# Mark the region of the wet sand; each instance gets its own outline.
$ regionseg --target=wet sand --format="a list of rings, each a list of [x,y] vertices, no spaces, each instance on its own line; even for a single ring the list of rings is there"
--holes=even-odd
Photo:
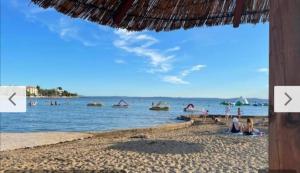
[[[92,137],[84,139],[67,142],[24,149],[20,149],[8,151],[1,151],[1,163],[0,170],[22,170],[26,169],[37,170],[101,170],[104,172],[109,172],[113,171],[118,172],[256,172],[260,169],[266,169],[268,166],[268,143],[267,126],[263,123],[256,123],[262,119],[255,119],[256,127],[265,132],[267,135],[259,136],[253,136],[233,135],[225,132],[228,127],[221,123],[215,124],[211,121],[204,123],[196,119],[193,126],[185,126],[178,129],[173,126],[166,127],[161,129],[149,128],[145,130],[133,130],[121,131],[110,133],[95,133]]]

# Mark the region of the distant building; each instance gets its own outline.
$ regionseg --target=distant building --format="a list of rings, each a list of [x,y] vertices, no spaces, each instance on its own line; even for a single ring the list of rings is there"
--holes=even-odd
[[[38,96],[39,92],[38,94],[38,89],[35,87],[31,86],[27,86],[26,88],[26,92],[31,96]]]
[[[63,89],[59,88],[57,88],[56,91],[60,97],[61,95],[62,97],[62,95],[64,91]]]

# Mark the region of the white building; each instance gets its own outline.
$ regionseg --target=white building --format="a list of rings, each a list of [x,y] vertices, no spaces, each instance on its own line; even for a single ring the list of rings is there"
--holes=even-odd
[[[38,96],[38,89],[35,87],[31,86],[27,86],[26,88],[26,92],[29,93],[30,96]]]

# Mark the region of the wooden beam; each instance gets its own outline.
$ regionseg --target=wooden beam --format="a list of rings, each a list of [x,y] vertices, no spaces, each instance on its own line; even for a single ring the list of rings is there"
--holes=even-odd
[[[122,21],[126,16],[129,9],[132,7],[134,0],[123,0],[118,8],[115,13],[113,17],[114,25],[115,23],[118,27]]]
[[[274,86],[279,85],[300,85],[300,9],[300,0],[270,0],[270,20],[269,33],[270,38],[269,42],[270,46],[269,59],[270,72],[269,79],[269,100],[270,104],[269,109],[269,167],[271,173],[273,170],[279,172],[300,172],[300,113],[274,113]]]
[[[239,27],[239,26],[241,19],[242,14],[244,9],[245,0],[237,0],[236,2],[235,11],[234,9],[233,27],[235,28]]]

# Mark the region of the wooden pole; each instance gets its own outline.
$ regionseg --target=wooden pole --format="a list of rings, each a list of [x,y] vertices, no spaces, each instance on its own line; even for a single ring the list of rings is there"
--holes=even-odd
[[[283,172],[289,170],[292,172],[300,172],[300,113],[274,113],[274,86],[279,85],[300,85],[300,0],[270,0],[270,54],[269,63],[270,67],[269,86],[269,99],[270,103],[269,112],[269,121],[270,119],[269,129],[270,133],[269,138],[269,170],[281,170],[278,172]]]
[[[237,0],[236,3],[235,9],[234,11],[233,26],[235,28],[239,27],[239,25],[241,21],[242,13],[244,8],[245,0]]]

